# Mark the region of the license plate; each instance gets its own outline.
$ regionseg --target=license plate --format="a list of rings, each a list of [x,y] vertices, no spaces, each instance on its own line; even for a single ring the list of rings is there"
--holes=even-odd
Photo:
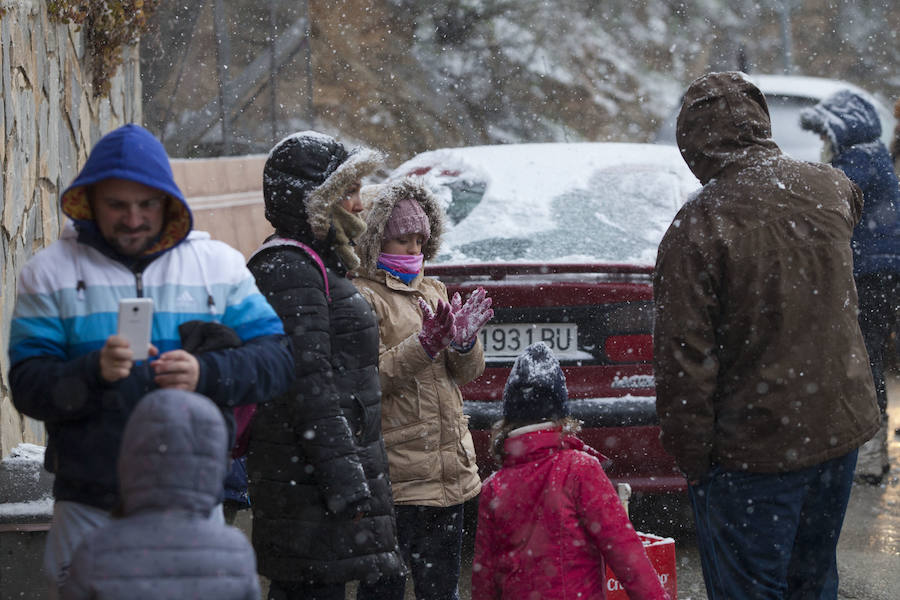
[[[562,323],[547,323],[543,324],[490,324],[485,326],[480,333],[485,355],[489,359],[513,359],[517,356],[528,346],[535,342],[542,341],[548,345],[558,359],[575,359],[582,358],[582,353],[578,349],[578,342],[577,325]]]

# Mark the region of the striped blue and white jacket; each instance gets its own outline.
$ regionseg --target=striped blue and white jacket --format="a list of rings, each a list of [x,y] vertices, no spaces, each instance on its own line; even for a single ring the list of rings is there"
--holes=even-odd
[[[284,333],[281,321],[258,290],[241,254],[223,242],[212,240],[207,232],[192,231],[182,243],[159,256],[141,272],[135,273],[126,265],[77,240],[78,233],[67,224],[59,241],[34,256],[20,272],[16,305],[10,331],[10,363],[14,365],[31,357],[48,355],[69,360],[101,348],[109,336],[116,333],[118,304],[121,298],[152,297],[154,309],[151,339],[161,353],[181,347],[178,326],[189,320],[217,321],[234,329],[244,342],[258,336]]]
[[[293,357],[280,319],[259,291],[240,254],[223,243],[210,240],[208,234],[192,231],[193,220],[188,204],[177,185],[164,147],[147,129],[129,123],[105,135],[93,149],[78,176],[61,195],[60,207],[69,220],[60,239],[31,258],[19,274],[16,303],[9,333],[10,387],[13,403],[21,413],[44,422],[49,436],[44,466],[55,475],[54,490],[55,499],[80,502],[110,510],[118,500],[116,465],[124,424],[139,399],[157,387],[148,360],[134,364],[128,377],[110,384],[100,377],[99,356],[107,338],[116,333],[119,298],[152,297],[154,309],[151,341],[161,353],[181,347],[179,325],[192,320],[215,321],[236,331],[242,346],[195,354],[200,367],[196,391],[212,399],[228,418],[232,406],[266,401],[284,392],[293,380]],[[89,197],[92,185],[112,179],[132,181],[161,191],[168,197],[163,225],[153,244],[136,257],[120,257],[100,234]]]
[[[216,321],[233,329],[244,343],[242,347],[197,355],[201,376],[196,390],[223,407],[262,402],[284,391],[293,379],[293,361],[280,319],[258,290],[241,254],[222,242],[211,240],[206,232],[192,231],[181,243],[159,254],[139,273],[82,240],[72,224],[67,224],[60,239],[34,256],[19,274],[17,299],[10,330],[10,378],[14,404],[22,413],[45,422],[49,435],[45,467],[56,474],[54,493],[58,500],[71,500],[111,509],[117,498],[115,465],[121,433],[129,413],[143,395],[156,388],[148,361],[135,364],[130,377],[110,385],[99,378],[99,352],[108,337],[116,332],[119,299],[141,296],[154,299],[152,342],[161,353],[181,347],[178,326],[190,320]]]

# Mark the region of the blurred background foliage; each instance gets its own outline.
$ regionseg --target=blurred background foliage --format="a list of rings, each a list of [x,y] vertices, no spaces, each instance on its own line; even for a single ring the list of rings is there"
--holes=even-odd
[[[444,146],[531,141],[648,141],[692,79],[710,70],[742,69],[752,73],[784,73],[844,79],[866,88],[888,104],[900,96],[900,11],[893,0],[698,0],[690,3],[665,0],[441,0],[199,0],[160,3],[142,39],[141,52],[145,119],[174,156],[203,156],[265,152],[285,134],[313,127],[352,143],[362,143],[388,151],[393,165],[420,151]]]
[[[110,88],[110,79],[115,73],[122,60],[122,47],[136,43],[146,29],[150,18],[156,9],[160,0],[50,0],[46,6],[50,18],[60,23],[74,24],[83,29],[86,35],[86,43],[91,62],[91,71],[94,97],[108,96]]]

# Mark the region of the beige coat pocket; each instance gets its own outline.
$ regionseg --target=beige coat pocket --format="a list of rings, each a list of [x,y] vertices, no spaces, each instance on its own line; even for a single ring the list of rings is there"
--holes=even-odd
[[[416,422],[399,427],[384,430],[383,434],[389,460],[391,480],[396,483],[430,478],[437,471],[439,458],[438,445],[440,436],[439,427],[439,422],[434,420]]]
[[[400,429],[409,426],[410,422],[422,420],[422,414],[420,384],[417,380],[413,379],[401,388],[383,396],[382,415],[382,428],[386,430],[391,429]]]

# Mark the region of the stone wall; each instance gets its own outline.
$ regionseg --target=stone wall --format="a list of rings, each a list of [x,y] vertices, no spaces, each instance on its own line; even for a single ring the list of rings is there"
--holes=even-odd
[[[0,184],[0,457],[5,457],[20,442],[44,443],[43,424],[20,416],[10,402],[8,384],[8,347],[9,323],[14,303],[17,272],[34,252],[56,240],[63,222],[58,207],[59,192],[74,178],[94,143],[106,132],[126,122],[141,122],[141,89],[137,48],[126,49],[126,59],[114,78],[108,99],[95,99],[91,88],[90,59],[85,54],[84,34],[74,27],[49,22],[45,2],[37,0],[0,0]]]

